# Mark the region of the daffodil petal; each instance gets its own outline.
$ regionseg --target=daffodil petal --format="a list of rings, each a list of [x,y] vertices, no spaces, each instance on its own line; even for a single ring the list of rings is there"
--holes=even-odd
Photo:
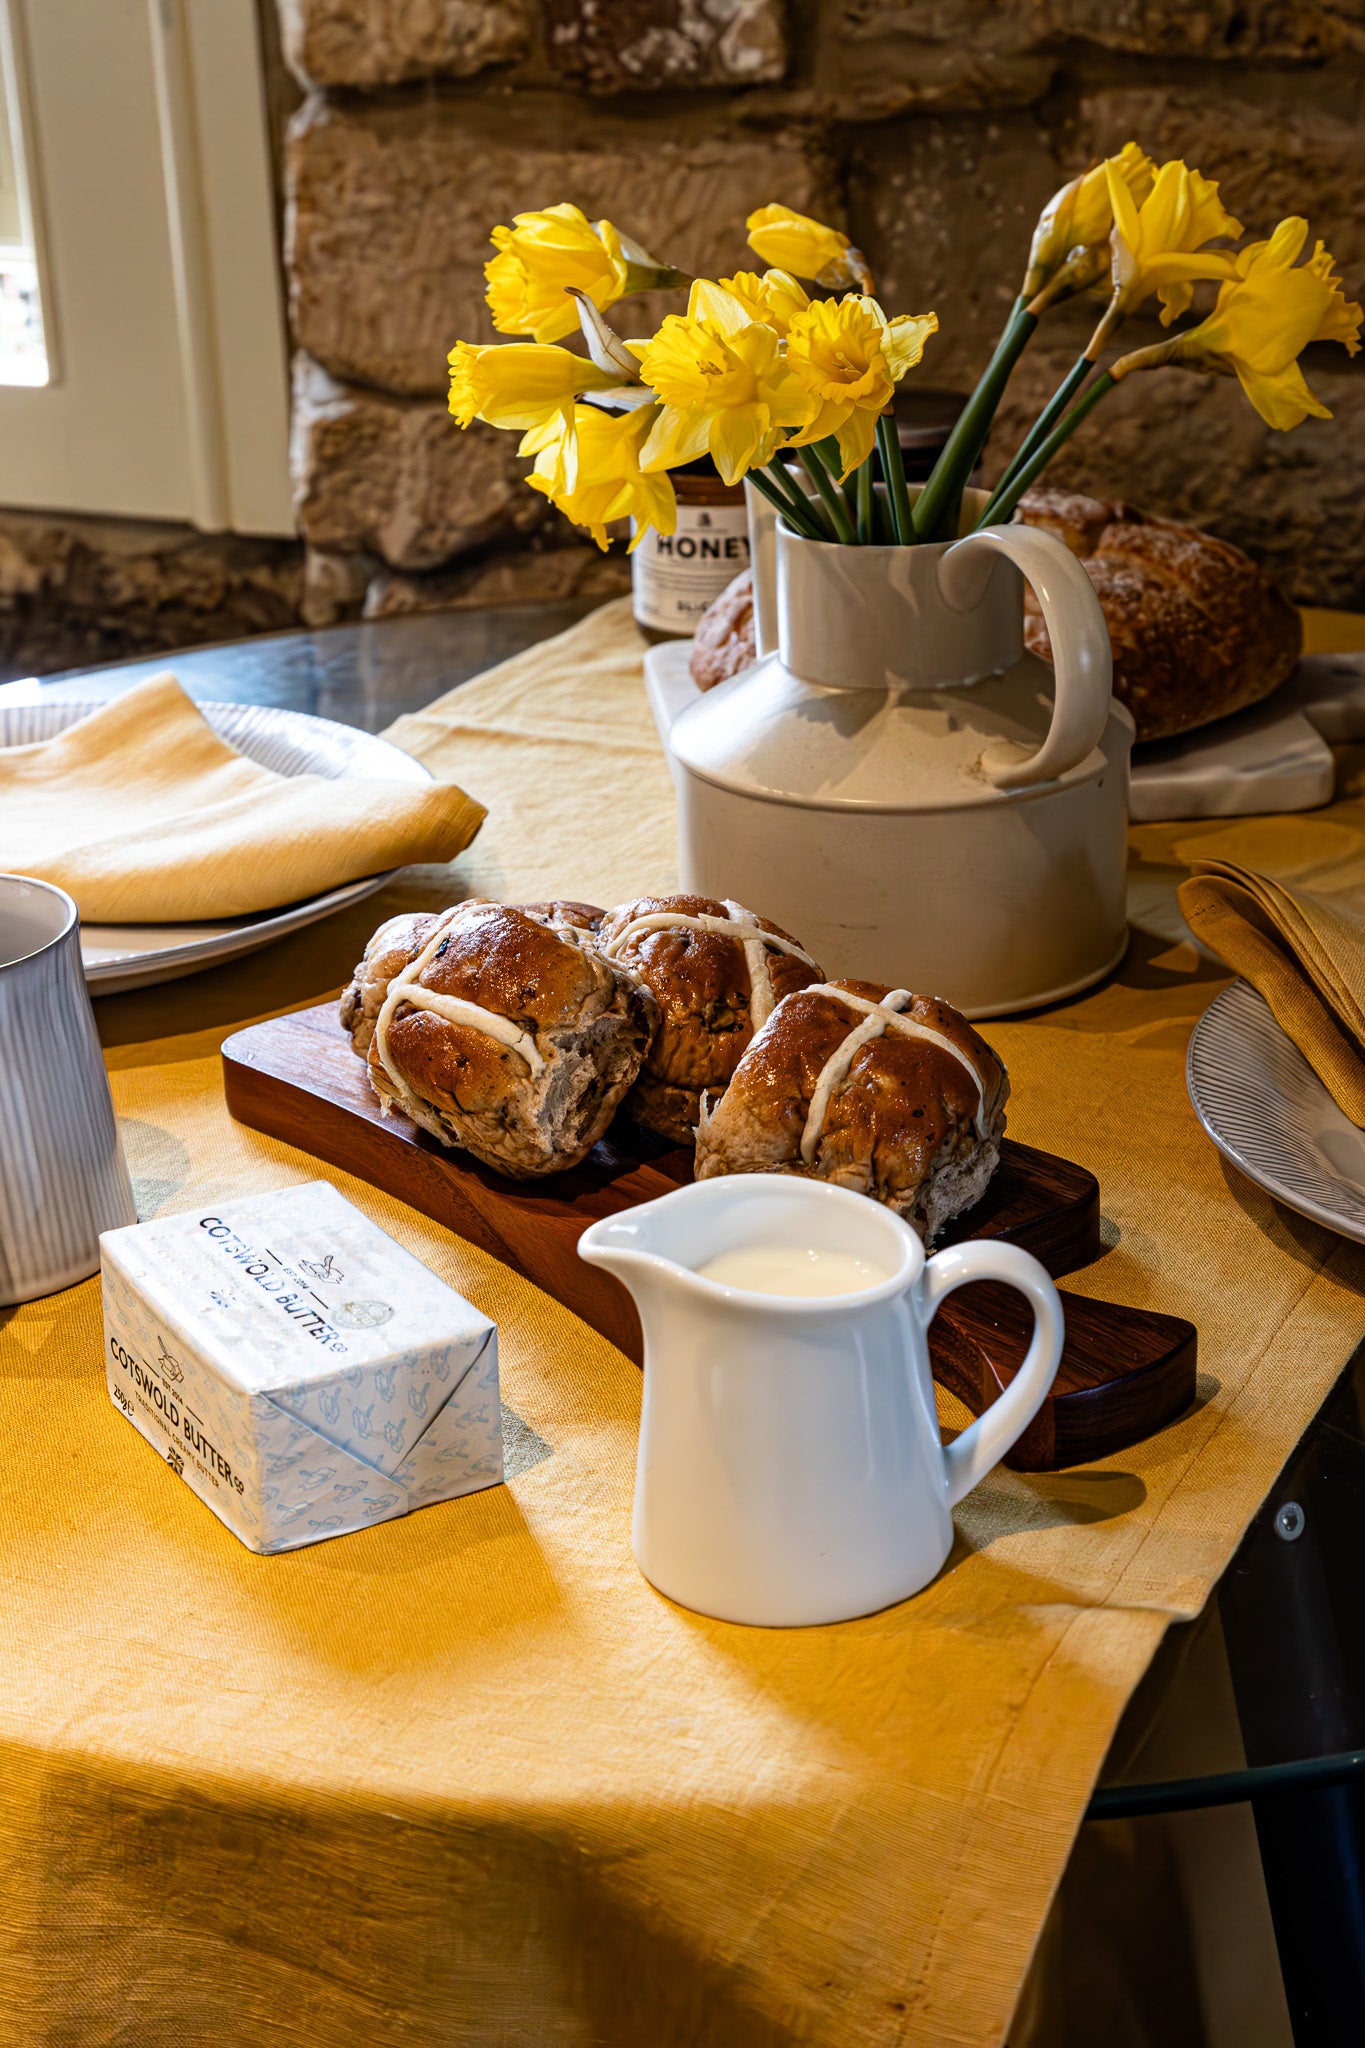
[[[1295,427],[1307,416],[1331,419],[1332,413],[1316,396],[1308,385],[1297,362],[1292,362],[1276,374],[1269,376],[1234,358],[1232,366],[1249,400],[1269,426],[1281,431]]]

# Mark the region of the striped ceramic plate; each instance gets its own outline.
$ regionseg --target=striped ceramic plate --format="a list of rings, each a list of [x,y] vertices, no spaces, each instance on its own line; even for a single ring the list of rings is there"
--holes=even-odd
[[[1282,1203],[1346,1236],[1365,1242],[1365,1134],[1344,1116],[1299,1050],[1279,1027],[1261,996],[1239,980],[1213,1002],[1194,1029],[1187,1060],[1187,1086],[1196,1114],[1215,1145],[1236,1166]]]
[[[377,892],[390,877],[387,872],[358,880],[310,899],[261,914],[214,922],[160,926],[82,926],[82,961],[92,995],[101,995],[171,980],[255,949]],[[316,774],[332,779],[364,775],[411,782],[431,780],[428,769],[383,739],[319,717],[269,706],[202,703],[199,708],[217,733],[247,757],[282,775]],[[0,748],[47,739],[102,705],[57,700],[0,707]]]

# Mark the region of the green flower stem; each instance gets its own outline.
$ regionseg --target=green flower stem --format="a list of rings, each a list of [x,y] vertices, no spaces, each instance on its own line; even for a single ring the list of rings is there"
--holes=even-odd
[[[769,467],[768,474],[775,477],[792,511],[794,521],[802,530],[813,529],[814,536],[823,541],[833,542],[837,538],[834,527],[825,510],[822,502],[801,488],[788,465],[776,459]]]
[[[872,470],[872,460],[871,455],[859,466],[855,474],[857,505],[857,531],[859,544],[871,545],[875,539],[874,516],[874,500]]]
[[[913,510],[916,538],[931,541],[956,538],[963,492],[981,453],[1010,375],[1039,322],[1021,298],[1016,304],[990,362],[955,425]]]
[[[1116,379],[1106,370],[1101,375],[1035,452],[1006,491],[1000,494],[990,523],[1000,523],[1008,519],[1031,484],[1047,467],[1060,449],[1099,401],[1115,386]]]
[[[755,469],[748,472],[748,479],[788,523],[805,538],[826,542],[832,538],[831,532],[822,527],[815,515],[817,510],[808,500],[804,507],[798,505],[774,479],[777,472],[777,465],[772,465],[767,472]]]
[[[906,483],[903,460],[893,414],[886,412],[879,416],[876,429],[877,447],[887,491],[887,504],[895,540],[899,544],[910,544],[917,538]]]
[[[853,478],[839,482],[844,466],[843,455],[837,436],[831,435],[814,444],[815,451],[840,490],[851,522],[856,526],[857,512],[856,491]]]
[[[998,504],[1058,422],[1095,367],[1093,358],[1082,354],[1037,419],[997,483],[979,524],[986,525],[996,521]]]
[[[811,446],[802,446],[795,451],[819,493],[823,505],[833,525],[837,539],[843,544],[852,545],[856,543],[856,534],[842,495],[837,489],[816,449]]]

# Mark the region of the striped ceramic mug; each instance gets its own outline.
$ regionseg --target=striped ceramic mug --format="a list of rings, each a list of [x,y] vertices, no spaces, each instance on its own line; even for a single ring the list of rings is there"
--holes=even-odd
[[[0,1306],[28,1301],[73,1284],[99,1270],[99,1232],[137,1221],[132,1192],[117,1133],[111,1098],[82,967],[77,906],[62,890],[18,875],[0,875]]]

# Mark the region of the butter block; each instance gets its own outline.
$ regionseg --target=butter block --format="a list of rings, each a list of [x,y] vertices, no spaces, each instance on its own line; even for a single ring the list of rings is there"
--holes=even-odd
[[[500,1482],[503,1476],[496,1326],[322,1180],[105,1232],[101,1239],[106,1374],[112,1400],[199,1498],[252,1550],[271,1554],[351,1531]]]

